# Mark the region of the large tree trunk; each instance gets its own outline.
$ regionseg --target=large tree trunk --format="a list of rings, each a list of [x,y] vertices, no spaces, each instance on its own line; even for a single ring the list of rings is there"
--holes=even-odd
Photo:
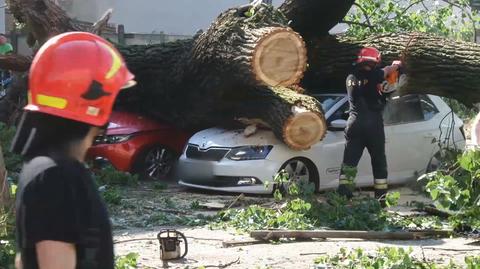
[[[244,15],[249,8],[231,9],[223,13],[208,30],[193,39],[164,44],[145,46],[129,46],[120,48],[129,66],[138,77],[138,90],[127,92],[120,99],[131,99],[134,92],[144,112],[164,119],[184,128],[201,128],[217,125],[224,125],[238,117],[261,121],[273,130],[277,137],[294,149],[306,149],[319,141],[325,133],[326,127],[320,104],[315,100],[284,87],[282,92],[289,93],[288,100],[284,100],[288,95],[277,95],[274,87],[298,84],[306,67],[306,51],[304,42],[300,36],[285,26],[285,20],[281,13],[270,6],[263,5],[251,16]],[[313,120],[309,127],[299,130],[304,121],[292,121],[308,114]],[[273,99],[265,102],[261,109],[250,105],[265,99],[265,95]],[[316,130],[316,135],[310,135],[303,129]],[[278,113],[272,116],[266,112]],[[293,139],[294,134],[298,136],[297,140]],[[281,104],[275,108],[273,104]],[[133,105],[127,103],[128,108]]]
[[[480,66],[480,45],[468,42],[455,41],[423,33],[405,33],[373,36],[363,40],[359,40],[342,36],[320,38],[309,47],[311,55],[310,59],[310,67],[305,83],[313,88],[344,89],[346,75],[352,70],[352,64],[359,49],[365,46],[374,46],[381,51],[384,64],[390,64],[393,60],[402,59],[408,80],[399,90],[400,94],[430,94],[454,98],[466,104],[480,103],[480,91],[478,91]],[[334,57],[331,56],[334,50]]]

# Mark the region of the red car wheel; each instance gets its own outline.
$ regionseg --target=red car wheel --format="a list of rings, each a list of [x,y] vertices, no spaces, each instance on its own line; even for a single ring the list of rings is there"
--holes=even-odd
[[[167,178],[171,171],[176,159],[176,156],[174,152],[163,146],[158,145],[151,147],[144,151],[144,153],[139,156],[137,163],[137,167],[136,171],[143,179],[154,180],[163,180]]]

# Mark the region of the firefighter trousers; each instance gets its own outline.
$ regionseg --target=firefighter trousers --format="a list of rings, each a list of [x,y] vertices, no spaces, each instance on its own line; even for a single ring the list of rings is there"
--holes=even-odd
[[[387,177],[388,177],[387,164],[385,150],[385,133],[382,119],[378,119],[371,123],[362,125],[355,122],[351,123],[345,131],[346,144],[345,146],[343,162],[340,177],[340,188],[345,189],[348,185],[350,190],[354,184],[356,173],[356,169],[366,147],[371,157],[371,162],[374,179],[375,197],[380,198],[386,194],[388,188]],[[346,196],[352,196],[348,192]]]

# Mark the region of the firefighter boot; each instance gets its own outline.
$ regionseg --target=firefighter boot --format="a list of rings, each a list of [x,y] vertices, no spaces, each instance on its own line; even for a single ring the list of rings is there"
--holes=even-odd
[[[351,180],[346,179],[342,177],[340,180],[338,190],[337,188],[337,193],[342,196],[347,197],[345,198],[349,199],[353,198],[354,182]]]

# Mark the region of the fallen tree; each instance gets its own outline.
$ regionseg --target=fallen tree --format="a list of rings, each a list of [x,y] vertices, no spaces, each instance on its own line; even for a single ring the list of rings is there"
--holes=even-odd
[[[230,9],[221,14],[208,30],[192,39],[159,45],[119,47],[129,66],[136,75],[139,83],[136,91],[130,95],[126,93],[124,98],[129,107],[141,107],[144,112],[174,123],[180,127],[197,129],[217,125],[223,125],[235,119],[243,118],[243,122],[261,122],[264,126],[272,129],[278,138],[294,149],[307,149],[321,139],[326,131],[326,124],[320,104],[313,98],[296,92],[307,65],[306,47],[302,37],[287,26],[287,21],[284,15],[273,7],[260,4]],[[11,5],[17,7],[13,13],[28,24],[33,21],[31,28],[34,38],[39,44],[46,39],[41,37],[54,35],[66,29],[77,30],[76,26],[68,19],[62,10],[51,8],[51,2],[38,9],[36,5],[29,5],[33,0],[12,0]],[[45,17],[45,8],[55,13],[56,21]],[[238,104],[256,104],[261,103],[261,107],[243,106]],[[304,124],[306,118],[313,120],[308,126]],[[54,26],[61,22],[62,27]],[[269,96],[270,100],[266,100],[265,96]]]
[[[428,93],[456,98],[466,103],[480,102],[480,97],[475,90],[477,79],[474,75],[480,67],[480,47],[474,44],[457,42],[424,34],[406,33],[370,37],[364,40],[357,40],[343,36],[330,36],[327,31],[344,18],[354,1],[288,0],[278,9],[262,4],[256,3],[224,11],[206,31],[191,39],[162,44],[139,46],[118,46],[129,66],[136,75],[139,83],[136,90],[124,92],[118,102],[125,107],[142,111],[154,117],[169,121],[183,128],[198,129],[218,125],[229,125],[234,119],[244,124],[254,124],[272,129],[277,137],[294,149],[307,149],[323,138],[327,128],[320,104],[313,98],[303,94],[299,84],[308,89],[339,89],[343,91],[345,78],[360,47],[370,45],[378,47],[383,53],[385,62],[400,58],[404,60],[409,79],[407,84],[401,89],[402,93]],[[108,13],[91,29],[82,29],[71,20],[64,11],[48,0],[10,0],[9,5],[17,20],[26,24],[30,33],[29,44],[37,48],[51,36],[62,32],[76,30],[87,30],[98,33],[108,20]],[[29,65],[28,58],[0,58],[0,66],[24,72]],[[304,79],[304,72],[307,66],[307,57],[309,66]]]

